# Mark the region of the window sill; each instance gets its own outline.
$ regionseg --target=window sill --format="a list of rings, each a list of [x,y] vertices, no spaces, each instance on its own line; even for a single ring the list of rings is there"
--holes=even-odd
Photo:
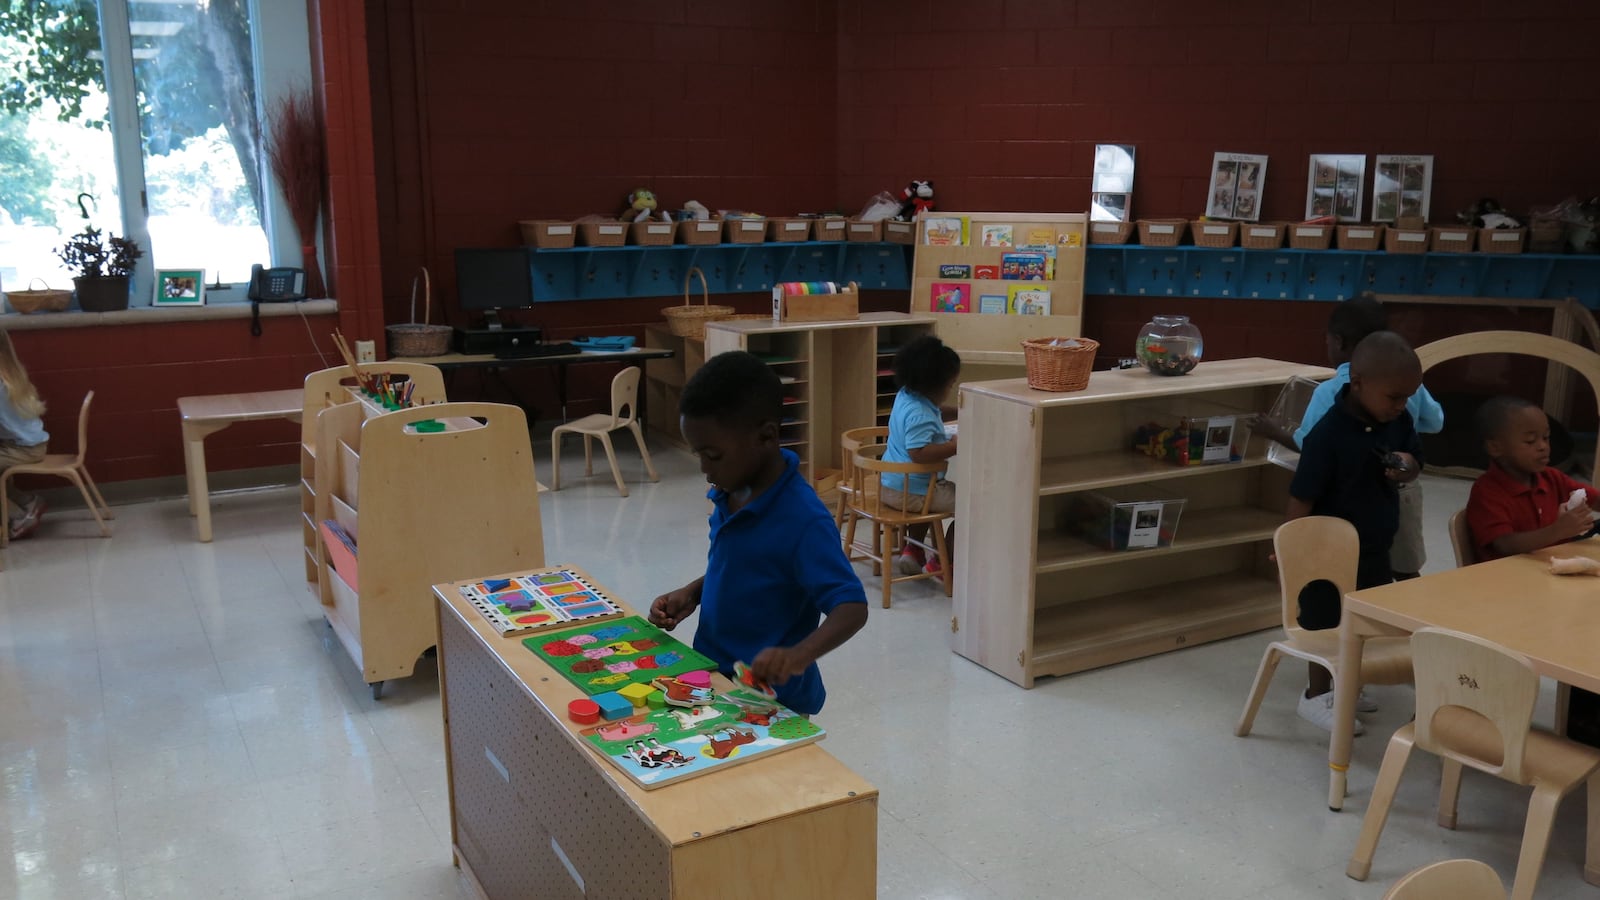
[[[0,314],[0,329],[19,331],[26,330],[128,325],[164,324],[182,322],[251,318],[251,306],[247,301],[187,307],[139,307],[111,312],[85,312],[76,310],[54,313],[46,312],[25,314],[15,313]],[[266,318],[306,315],[323,315],[337,313],[338,305],[335,299],[318,299],[292,303],[260,303],[261,317]]]

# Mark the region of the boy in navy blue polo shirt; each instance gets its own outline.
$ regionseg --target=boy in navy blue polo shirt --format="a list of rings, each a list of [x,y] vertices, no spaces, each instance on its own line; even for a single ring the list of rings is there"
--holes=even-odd
[[[1357,345],[1350,360],[1350,383],[1340,390],[1332,406],[1305,438],[1297,471],[1291,483],[1287,517],[1291,520],[1313,514],[1344,518],[1355,526],[1361,543],[1356,588],[1365,589],[1393,581],[1389,554],[1399,527],[1400,507],[1398,485],[1416,479],[1421,471],[1422,447],[1406,403],[1421,385],[1422,371],[1418,356],[1400,336],[1387,330],[1371,334]],[[1340,598],[1330,582],[1314,582],[1300,595],[1300,625],[1311,630],[1337,627],[1340,619]],[[1299,705],[1299,715],[1321,727],[1332,730],[1332,674],[1315,663],[1310,664],[1309,687]],[[1365,712],[1376,708],[1368,700]]]
[[[710,547],[705,576],[655,599],[649,621],[670,631],[698,607],[702,611],[693,647],[718,663],[722,673],[731,675],[735,661],[748,662],[754,676],[776,688],[779,702],[802,714],[814,714],[824,706],[825,690],[816,660],[845,642],[866,624],[867,612],[865,591],[843,551],[833,516],[800,473],[798,456],[778,445],[783,389],[778,376],[754,355],[731,351],[708,360],[686,384],[680,402],[680,427],[711,486]]]

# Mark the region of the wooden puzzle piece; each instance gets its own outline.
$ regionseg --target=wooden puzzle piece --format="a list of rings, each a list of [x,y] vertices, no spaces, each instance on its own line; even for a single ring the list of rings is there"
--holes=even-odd
[[[495,594],[491,599],[495,602],[504,606],[510,611],[517,612],[525,612],[533,609],[539,604],[527,591],[517,590],[515,591],[505,591]]]
[[[695,688],[709,688],[711,685],[710,673],[705,671],[693,671],[684,673],[678,676],[679,680],[684,682]]]
[[[695,687],[680,679],[669,676],[659,676],[653,680],[652,685],[656,688],[662,690],[665,695],[665,700],[668,705],[684,707],[709,705],[713,700],[713,693],[708,689]]]
[[[737,747],[752,743],[757,739],[753,732],[738,730],[730,727],[721,730],[708,737],[707,755],[715,759],[726,759],[730,757]],[[727,737],[719,739],[714,735],[725,733]]]
[[[741,661],[736,661],[734,666],[736,679],[741,684],[770,698],[776,698],[776,691],[767,683],[756,678],[748,665]]]
[[[495,593],[506,589],[511,584],[511,580],[507,579],[491,579],[483,581],[480,587],[487,593]]]
[[[593,634],[585,633],[571,636],[565,640],[574,645],[583,646],[598,642],[598,640]]]
[[[647,741],[640,741],[629,748],[629,755],[641,766],[647,768],[667,767],[675,768],[691,764],[693,759],[684,756],[677,750],[660,745],[655,739],[651,738]]]
[[[569,640],[558,640],[542,645],[543,652],[553,657],[564,657],[578,655],[582,649],[575,643]]]
[[[620,674],[635,671],[638,667],[633,661],[622,661],[606,665],[605,668],[609,671]]]
[[[679,728],[683,730],[692,730],[698,728],[706,723],[724,717],[726,714],[712,706],[705,707],[681,708],[667,710],[678,724]]]
[[[587,659],[583,659],[573,663],[571,667],[571,671],[576,674],[585,674],[603,671],[607,668],[603,663],[597,660]]]
[[[655,732],[656,728],[655,724],[646,722],[632,722],[624,720],[611,725],[602,726],[594,732],[605,741],[625,741],[644,737]]]
[[[589,633],[594,641],[610,641],[623,636],[629,633],[630,629],[625,626],[610,626],[597,629]]]
[[[593,648],[582,650],[582,654],[585,658],[592,659],[599,659],[611,656],[616,652],[611,646],[602,646]]]
[[[655,691],[652,687],[646,684],[634,683],[619,689],[618,693],[629,700],[636,709],[646,708],[648,696]]]
[[[629,681],[629,676],[625,674],[611,674],[609,675],[589,679],[588,683],[593,686],[602,686],[621,683]]]
[[[605,692],[594,696],[591,700],[599,706],[601,714],[608,720],[614,720],[624,718],[632,714],[633,706],[631,702],[616,692]]]

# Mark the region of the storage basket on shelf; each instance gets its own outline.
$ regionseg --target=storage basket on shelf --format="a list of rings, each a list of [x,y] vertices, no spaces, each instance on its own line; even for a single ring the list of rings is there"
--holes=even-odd
[[[809,220],[800,218],[784,217],[767,219],[769,229],[768,240],[772,242],[802,242],[809,239],[811,232],[811,224]]]
[[[736,311],[732,306],[715,305],[709,304],[709,289],[703,271],[697,267],[692,267],[685,273],[684,288],[684,305],[661,310],[670,331],[674,336],[703,341],[706,323],[732,317]],[[699,277],[702,290],[702,304],[697,306],[692,305],[689,294],[691,278]]]
[[[1254,250],[1279,250],[1283,245],[1287,228],[1286,223],[1277,222],[1267,223],[1245,223],[1240,226],[1239,241],[1241,247]]]
[[[1210,220],[1194,220],[1189,227],[1196,247],[1219,249],[1231,248],[1235,245],[1239,226],[1237,222],[1229,222]]]
[[[817,218],[812,221],[813,230],[812,239],[816,241],[846,241],[848,220],[841,216],[827,216]]]
[[[1478,241],[1479,251],[1485,253],[1522,253],[1526,236],[1526,228],[1491,229],[1485,228],[1479,230]]]
[[[1352,251],[1377,251],[1382,249],[1385,226],[1380,224],[1341,224],[1336,227],[1338,249]]]
[[[884,223],[880,221],[867,222],[856,220],[850,220],[848,227],[847,236],[849,241],[858,242],[880,242],[883,238],[883,229]],[[914,233],[914,223],[902,223],[911,227]]]
[[[616,247],[625,246],[628,230],[628,223],[617,221],[579,222],[579,234],[582,245],[598,247]]]
[[[1092,244],[1126,244],[1133,231],[1134,223],[1130,221],[1117,222],[1111,221],[1098,221],[1089,223],[1089,239]]]
[[[722,243],[723,224],[721,220],[710,219],[704,220],[695,219],[679,223],[677,235],[679,242],[688,245],[710,245]]]
[[[1188,227],[1188,220],[1174,218],[1170,219],[1141,219],[1136,222],[1140,237],[1140,244],[1146,246],[1167,247],[1176,246],[1180,243]]]
[[[1383,232],[1384,248],[1388,253],[1422,254],[1428,249],[1429,232],[1426,227],[1406,228],[1394,226],[1387,226]]]
[[[883,241],[901,244],[915,244],[916,227],[914,222],[893,221],[882,221],[881,236]]]
[[[448,354],[453,330],[450,326],[426,324],[431,312],[431,280],[427,270],[424,266],[413,279],[411,301],[411,323],[386,326],[390,355],[394,357],[425,357]],[[419,284],[424,297],[424,308],[423,321],[417,323],[415,307]]]
[[[532,220],[524,220],[518,222],[523,244],[545,249],[567,249],[573,247],[577,230],[573,223],[568,221]]]
[[[1080,337],[1045,337],[1022,341],[1028,386],[1033,389],[1057,392],[1070,392],[1084,389],[1087,385],[1099,345],[1096,340]]]
[[[49,289],[47,282],[39,278],[33,278],[29,283],[29,289],[25,290],[6,292],[6,298],[14,312],[26,314],[44,311],[49,312],[65,311],[69,307],[72,291]],[[44,284],[43,289],[33,289],[33,283]]]
[[[1539,253],[1562,253],[1565,245],[1565,225],[1562,221],[1536,220],[1531,223],[1525,247],[1528,252]]]
[[[1292,249],[1303,250],[1326,250],[1331,246],[1335,228],[1332,224],[1324,222],[1316,223],[1292,223],[1287,226],[1289,245]]]
[[[1430,229],[1430,250],[1437,252],[1470,253],[1473,249],[1476,229],[1469,226],[1435,226]]]
[[[674,243],[678,223],[650,220],[632,223],[630,227],[633,243],[642,246],[668,246]]]
[[[725,220],[726,232],[725,238],[727,243],[746,244],[764,243],[767,226],[765,218],[730,218]]]

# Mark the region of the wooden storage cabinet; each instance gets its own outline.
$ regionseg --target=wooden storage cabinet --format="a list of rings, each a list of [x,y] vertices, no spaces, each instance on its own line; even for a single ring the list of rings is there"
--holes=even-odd
[[[666,349],[674,352],[671,358],[656,361],[645,369],[644,382],[641,387],[647,399],[648,419],[645,424],[649,429],[680,448],[686,447],[679,426],[679,403],[684,385],[703,364],[706,356],[704,339],[685,338],[673,335],[665,324],[652,324],[645,327],[645,347],[653,349]]]
[[[1187,377],[1161,378],[1139,370],[1094,373],[1086,391],[1060,394],[1030,390],[1022,379],[964,384],[960,395],[961,467],[957,483],[957,519],[961,526],[955,554],[954,651],[1027,688],[1041,675],[1061,675],[1270,627],[1280,620],[1275,568],[1268,559],[1272,534],[1283,519],[1291,474],[1266,461],[1267,441],[1236,426],[1242,461],[1185,467],[1150,458],[1132,449],[1134,429],[1149,410],[1167,410],[1174,421],[1181,415],[1244,414],[1267,409],[1291,377],[1327,378],[1327,369],[1260,359],[1207,362]],[[1149,499],[1183,499],[1184,507],[1171,546],[1131,550],[1103,550],[1067,526],[1074,495],[1109,488],[1134,488]]]
[[[884,379],[879,373],[888,369],[895,349],[915,337],[933,333],[933,318],[886,312],[862,314],[858,319],[807,323],[777,323],[769,321],[733,321],[708,324],[705,352],[708,357],[732,350],[745,350],[763,357],[785,382],[785,420],[780,435],[783,445],[799,455],[803,472],[813,479],[827,470],[840,471],[840,434],[848,429],[886,423],[886,410],[893,400],[892,378]]]

